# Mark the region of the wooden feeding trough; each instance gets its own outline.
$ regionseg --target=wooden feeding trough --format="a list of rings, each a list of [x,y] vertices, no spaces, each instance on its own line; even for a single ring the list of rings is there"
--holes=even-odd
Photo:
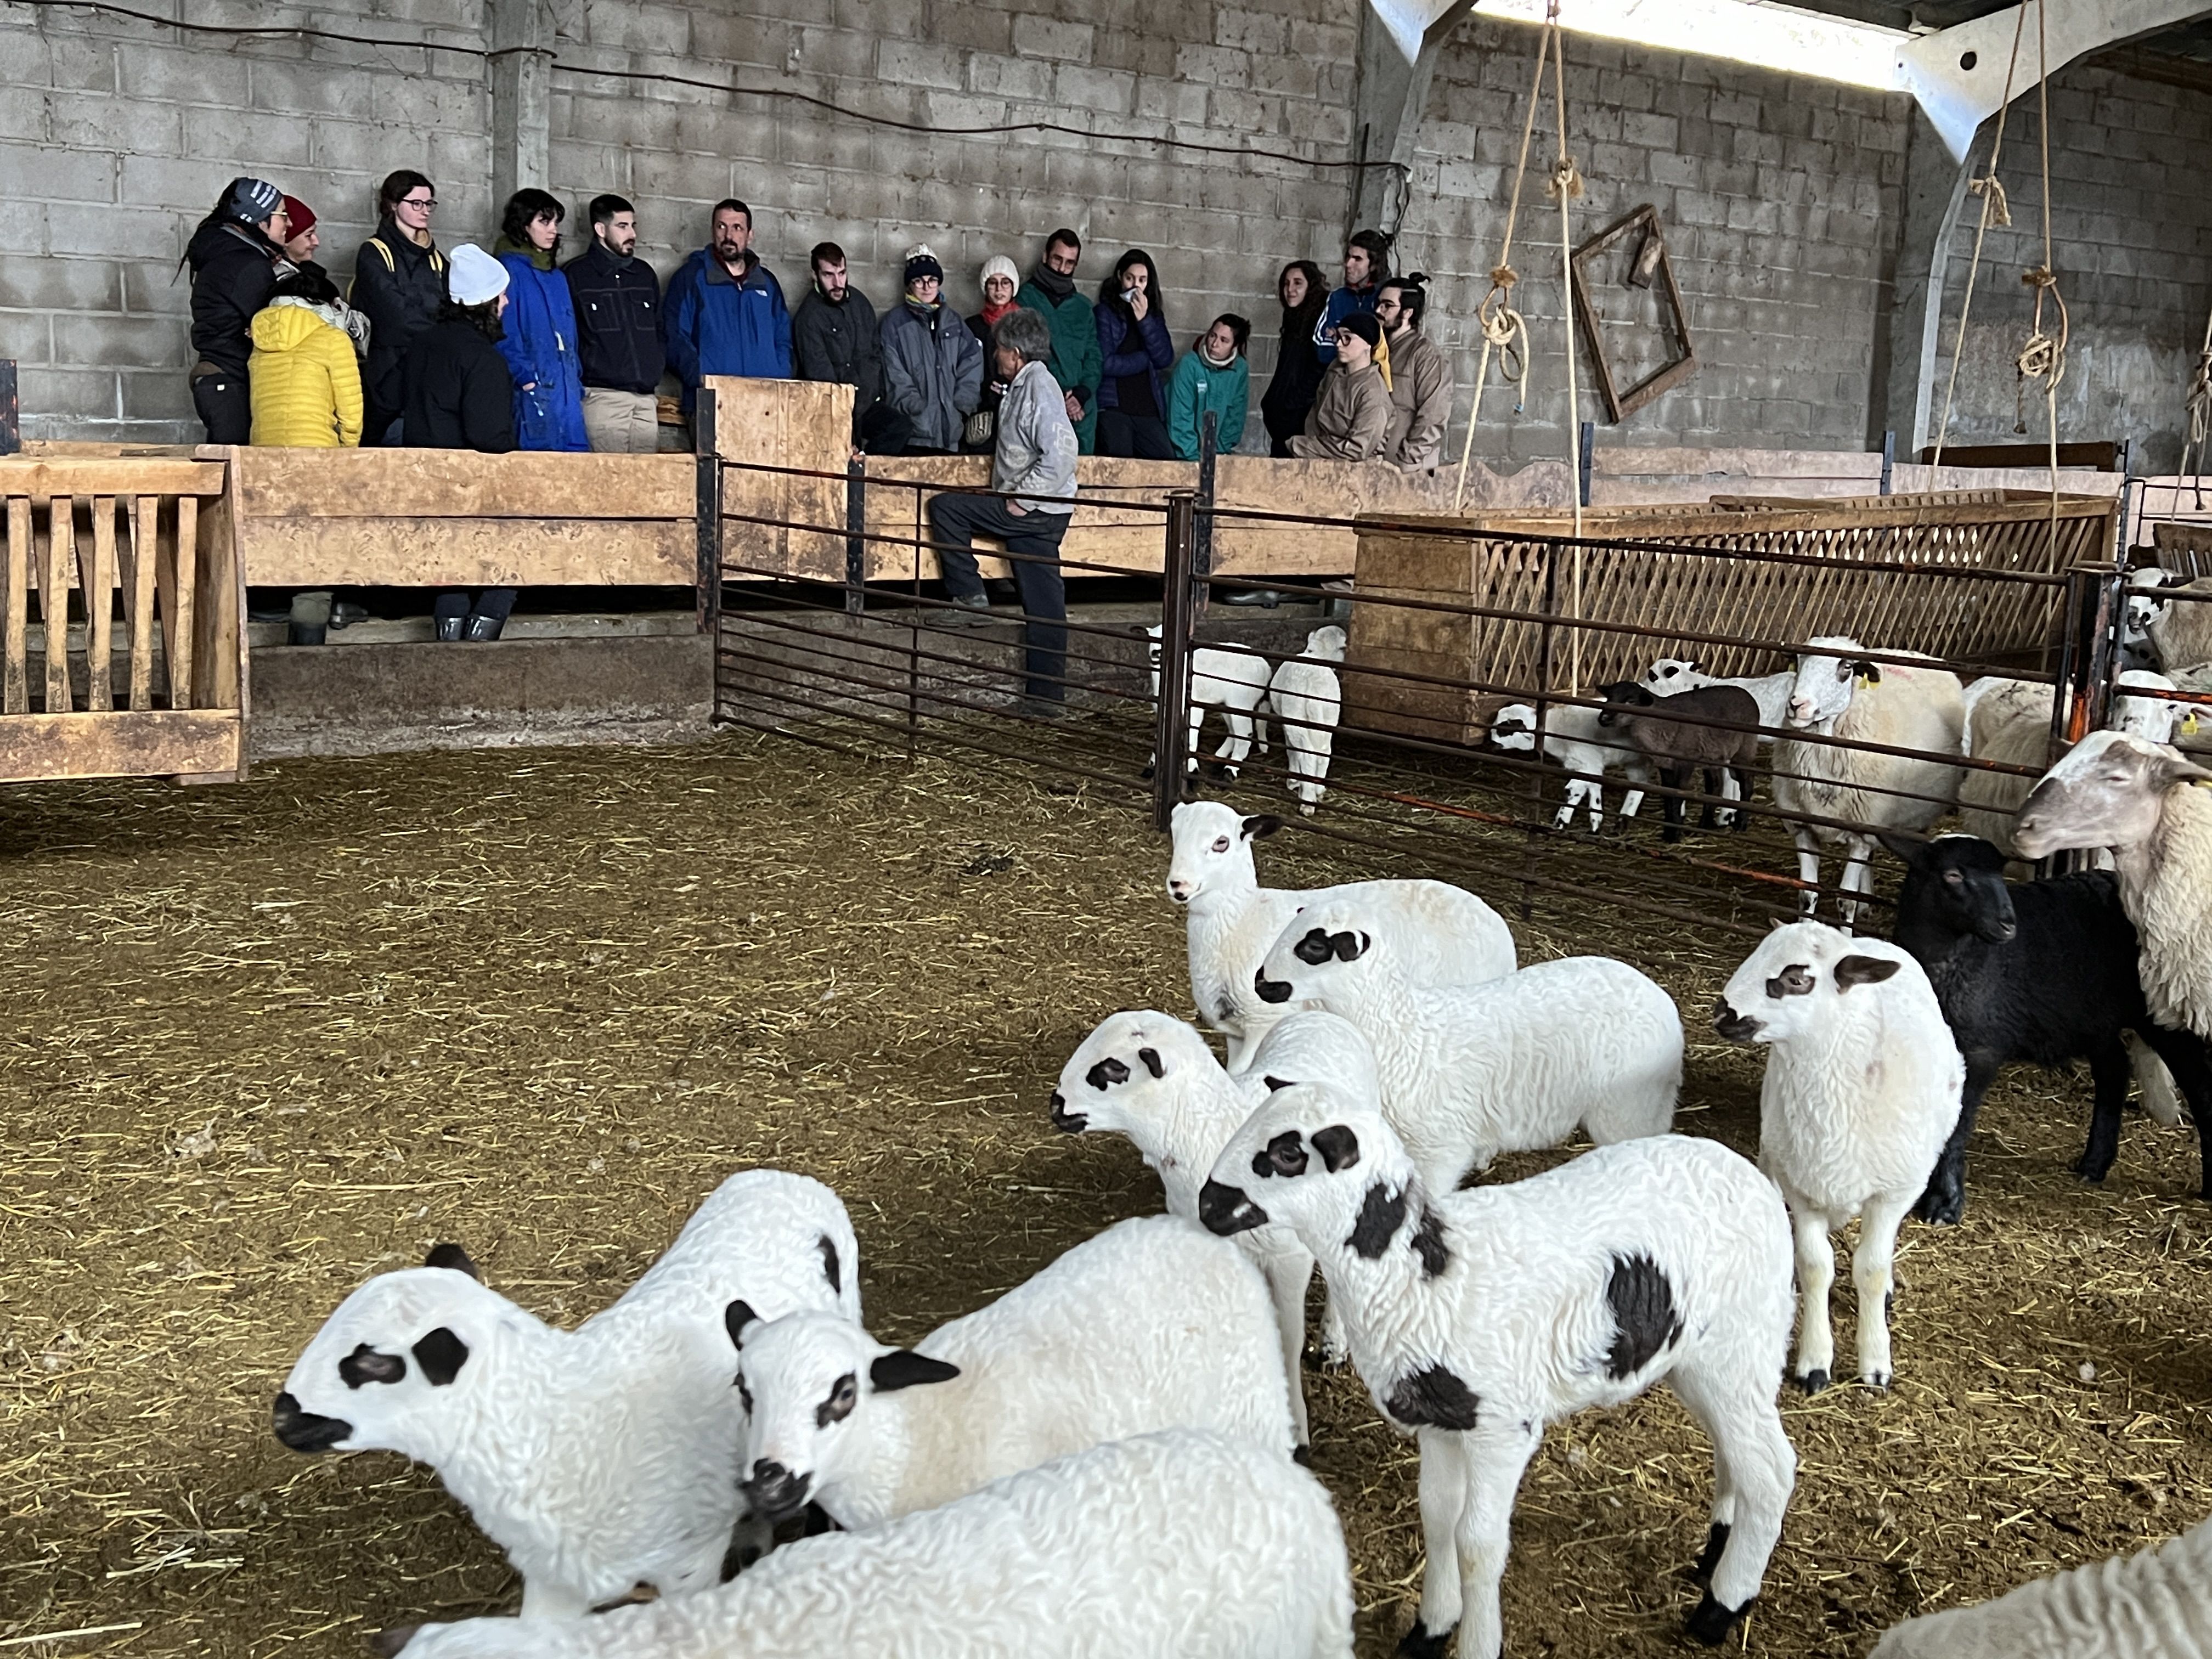
[[[0,502],[4,502],[5,566],[0,568],[0,782],[114,775],[170,775],[198,781],[228,781],[245,773],[248,686],[243,581],[233,532],[236,480],[225,461],[173,455],[0,459]],[[38,594],[40,672],[32,672],[31,594]],[[81,621],[71,623],[71,592],[78,594]]]
[[[1568,514],[1556,512],[1363,520],[1354,590],[1358,599],[1405,599],[1412,605],[1354,602],[1345,678],[1346,724],[1432,741],[1479,744],[1492,708],[1541,689],[1562,692],[1638,677],[1656,656],[1690,656],[1719,676],[1771,672],[1786,665],[1774,645],[1845,633],[1874,648],[1921,652],[1948,659],[2039,665],[2057,635],[2064,598],[2059,585],[2002,580],[2006,573],[2059,575],[2072,565],[2110,558],[2118,505],[2111,497],[2061,496],[2055,520],[2051,495],[1990,489],[1966,495],[1799,501],[1717,497],[1705,506],[1586,510],[1579,547]],[[1640,631],[1547,625],[1547,617]],[[1940,569],[1944,577],[1906,575],[1883,565]]]

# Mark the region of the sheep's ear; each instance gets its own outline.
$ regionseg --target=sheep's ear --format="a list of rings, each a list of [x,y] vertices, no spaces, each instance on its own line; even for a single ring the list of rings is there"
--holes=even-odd
[[[1701,660],[1690,660],[1686,666],[1686,672],[1695,673],[1705,672]]]
[[[1884,831],[1877,833],[1877,839],[1885,848],[1911,868],[1918,869],[1925,857],[1928,843],[1895,832]]]
[[[1270,813],[1245,817],[1242,823],[1242,836],[1247,839],[1263,839],[1274,834],[1283,827],[1284,820],[1279,817]]]
[[[732,1299],[726,1307],[724,1314],[725,1328],[734,1348],[743,1349],[743,1331],[750,1324],[757,1322],[759,1316],[745,1299]]]
[[[1881,684],[1882,672],[1881,665],[1870,660],[1863,659],[1853,665],[1857,678],[1862,684],[1871,685]]]
[[[1321,1153],[1327,1170],[1332,1174],[1359,1162],[1360,1152],[1356,1134],[1347,1125],[1331,1125],[1314,1132],[1308,1139],[1315,1149]]]
[[[1855,987],[1886,981],[1899,971],[1900,963],[1894,960],[1853,954],[1840,958],[1834,969],[1834,977],[1839,995]]]
[[[424,1264],[427,1267],[443,1268],[461,1273],[481,1284],[483,1274],[460,1244],[448,1242],[437,1244],[427,1255]]]
[[[872,1387],[878,1393],[894,1391],[912,1386],[943,1382],[960,1376],[957,1366],[901,1348],[878,1357],[869,1366]]]
[[[2180,782],[2212,779],[2212,772],[2177,755],[2156,754],[2148,761],[2148,776],[2153,787],[2161,790]]]
[[[467,1346],[449,1328],[441,1326],[416,1342],[410,1351],[428,1381],[434,1386],[451,1385],[470,1356]]]

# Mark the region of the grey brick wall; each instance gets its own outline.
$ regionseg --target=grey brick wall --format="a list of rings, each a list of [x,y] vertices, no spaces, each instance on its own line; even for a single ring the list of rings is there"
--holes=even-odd
[[[2075,65],[2054,79],[2051,93],[2052,228],[2057,274],[2071,321],[2066,368],[2057,394],[2061,441],[2137,440],[2136,471],[2170,471],[2178,465],[2185,428],[2184,398],[2212,301],[2212,198],[2205,191],[2205,164],[2212,154],[2212,100],[2198,92]],[[2040,388],[2022,392],[2014,361],[2032,330],[2033,294],[2020,280],[2023,270],[2043,264],[2042,187],[2035,99],[2027,94],[2012,109],[1998,173],[2010,202],[2011,228],[1989,231],[1949,428],[1953,442],[2044,442],[2050,427]],[[1972,198],[1954,232],[1934,409],[1940,420],[1980,204]],[[1992,131],[1985,127],[1972,156],[1976,173],[1985,170]]]
[[[1646,202],[1658,209],[1700,365],[1693,377],[1618,426],[1607,425],[1583,335],[1577,333],[1582,416],[1598,422],[1598,443],[1859,448],[1869,443],[1871,356],[1894,245],[1909,104],[1905,98],[1737,64],[1569,35],[1567,47],[1569,142],[1587,183],[1572,216],[1576,243]],[[1435,275],[1432,331],[1455,349],[1461,394],[1451,437],[1456,444],[1471,398],[1480,337],[1472,321],[1498,258],[1538,39],[1536,29],[1477,15],[1462,28],[1432,82],[1398,264]],[[1493,462],[1567,454],[1559,213],[1542,189],[1555,146],[1548,73],[1511,261],[1522,277],[1514,297],[1530,329],[1534,361],[1521,414],[1512,392],[1486,391],[1474,452]],[[1632,291],[1611,288],[1598,299],[1616,350],[1630,353],[1640,335],[1613,332],[1632,311]]]

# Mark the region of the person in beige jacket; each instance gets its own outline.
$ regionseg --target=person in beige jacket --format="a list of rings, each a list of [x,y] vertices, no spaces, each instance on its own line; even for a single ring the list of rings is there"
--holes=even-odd
[[[1453,392],[1451,368],[1443,352],[1419,331],[1425,307],[1425,276],[1417,275],[1386,280],[1378,292],[1375,314],[1382,329],[1390,366],[1392,415],[1382,457],[1406,471],[1434,469],[1443,459],[1443,441]]]
[[[1343,319],[1337,330],[1337,353],[1322,378],[1303,434],[1290,440],[1290,448],[1294,457],[1364,461],[1382,457],[1389,441],[1392,410],[1389,356],[1380,325],[1372,313],[1355,313]]]

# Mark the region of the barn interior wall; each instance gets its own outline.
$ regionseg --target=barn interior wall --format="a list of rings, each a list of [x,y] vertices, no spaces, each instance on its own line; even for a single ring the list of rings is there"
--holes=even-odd
[[[755,206],[760,250],[797,303],[813,241],[837,240],[879,307],[895,296],[904,247],[926,240],[945,263],[952,302],[972,310],[983,258],[1005,252],[1026,270],[1051,226],[1072,222],[1090,240],[1083,276],[1094,283],[1121,247],[1144,246],[1159,264],[1179,347],[1219,310],[1251,317],[1255,393],[1273,366],[1276,269],[1300,255],[1334,269],[1352,191],[1354,124],[1360,0],[536,0],[551,59],[544,181],[571,206],[570,246],[588,197],[611,188],[638,203],[644,252],[665,274],[702,240],[709,204],[731,193]],[[321,215],[325,263],[343,277],[372,222],[374,182],[393,166],[418,165],[438,182],[442,243],[494,234],[493,6],[485,0],[332,0],[301,21],[398,45],[197,33],[95,10],[0,4],[0,354],[20,360],[27,435],[175,441],[197,436],[185,386],[188,282],[176,269],[191,228],[234,172],[268,175]],[[1696,376],[1617,427],[1605,425],[1585,360],[1581,402],[1607,443],[1862,447],[1878,440],[1884,315],[1899,234],[1910,107],[1905,98],[1723,62],[1571,36],[1567,82],[1571,141],[1588,185],[1575,210],[1578,238],[1646,201],[1659,210],[1700,362]],[[2201,97],[2078,70],[2053,93],[2062,246],[2080,351],[2066,418],[2106,426],[2179,396],[2203,307],[2208,208],[2181,188],[2212,137]],[[1443,52],[1423,110],[1401,231],[1401,264],[1437,275],[1431,328],[1458,359],[1455,442],[1474,377],[1472,312],[1495,261],[1535,34],[1476,13]],[[1476,450],[1496,463],[1565,453],[1557,218],[1538,169],[1525,196],[1514,262],[1535,350],[1525,392],[1490,393]],[[1997,306],[1971,348],[1960,401],[2010,427],[2008,324]],[[609,72],[659,73],[814,96],[908,125],[860,122],[797,100],[619,78]],[[196,21],[243,21],[185,0],[152,0],[153,9]],[[948,130],[1036,121],[1077,129],[963,137]],[[2032,222],[2034,188],[2014,186],[2016,216]],[[1168,148],[1167,138],[1248,153]]]

